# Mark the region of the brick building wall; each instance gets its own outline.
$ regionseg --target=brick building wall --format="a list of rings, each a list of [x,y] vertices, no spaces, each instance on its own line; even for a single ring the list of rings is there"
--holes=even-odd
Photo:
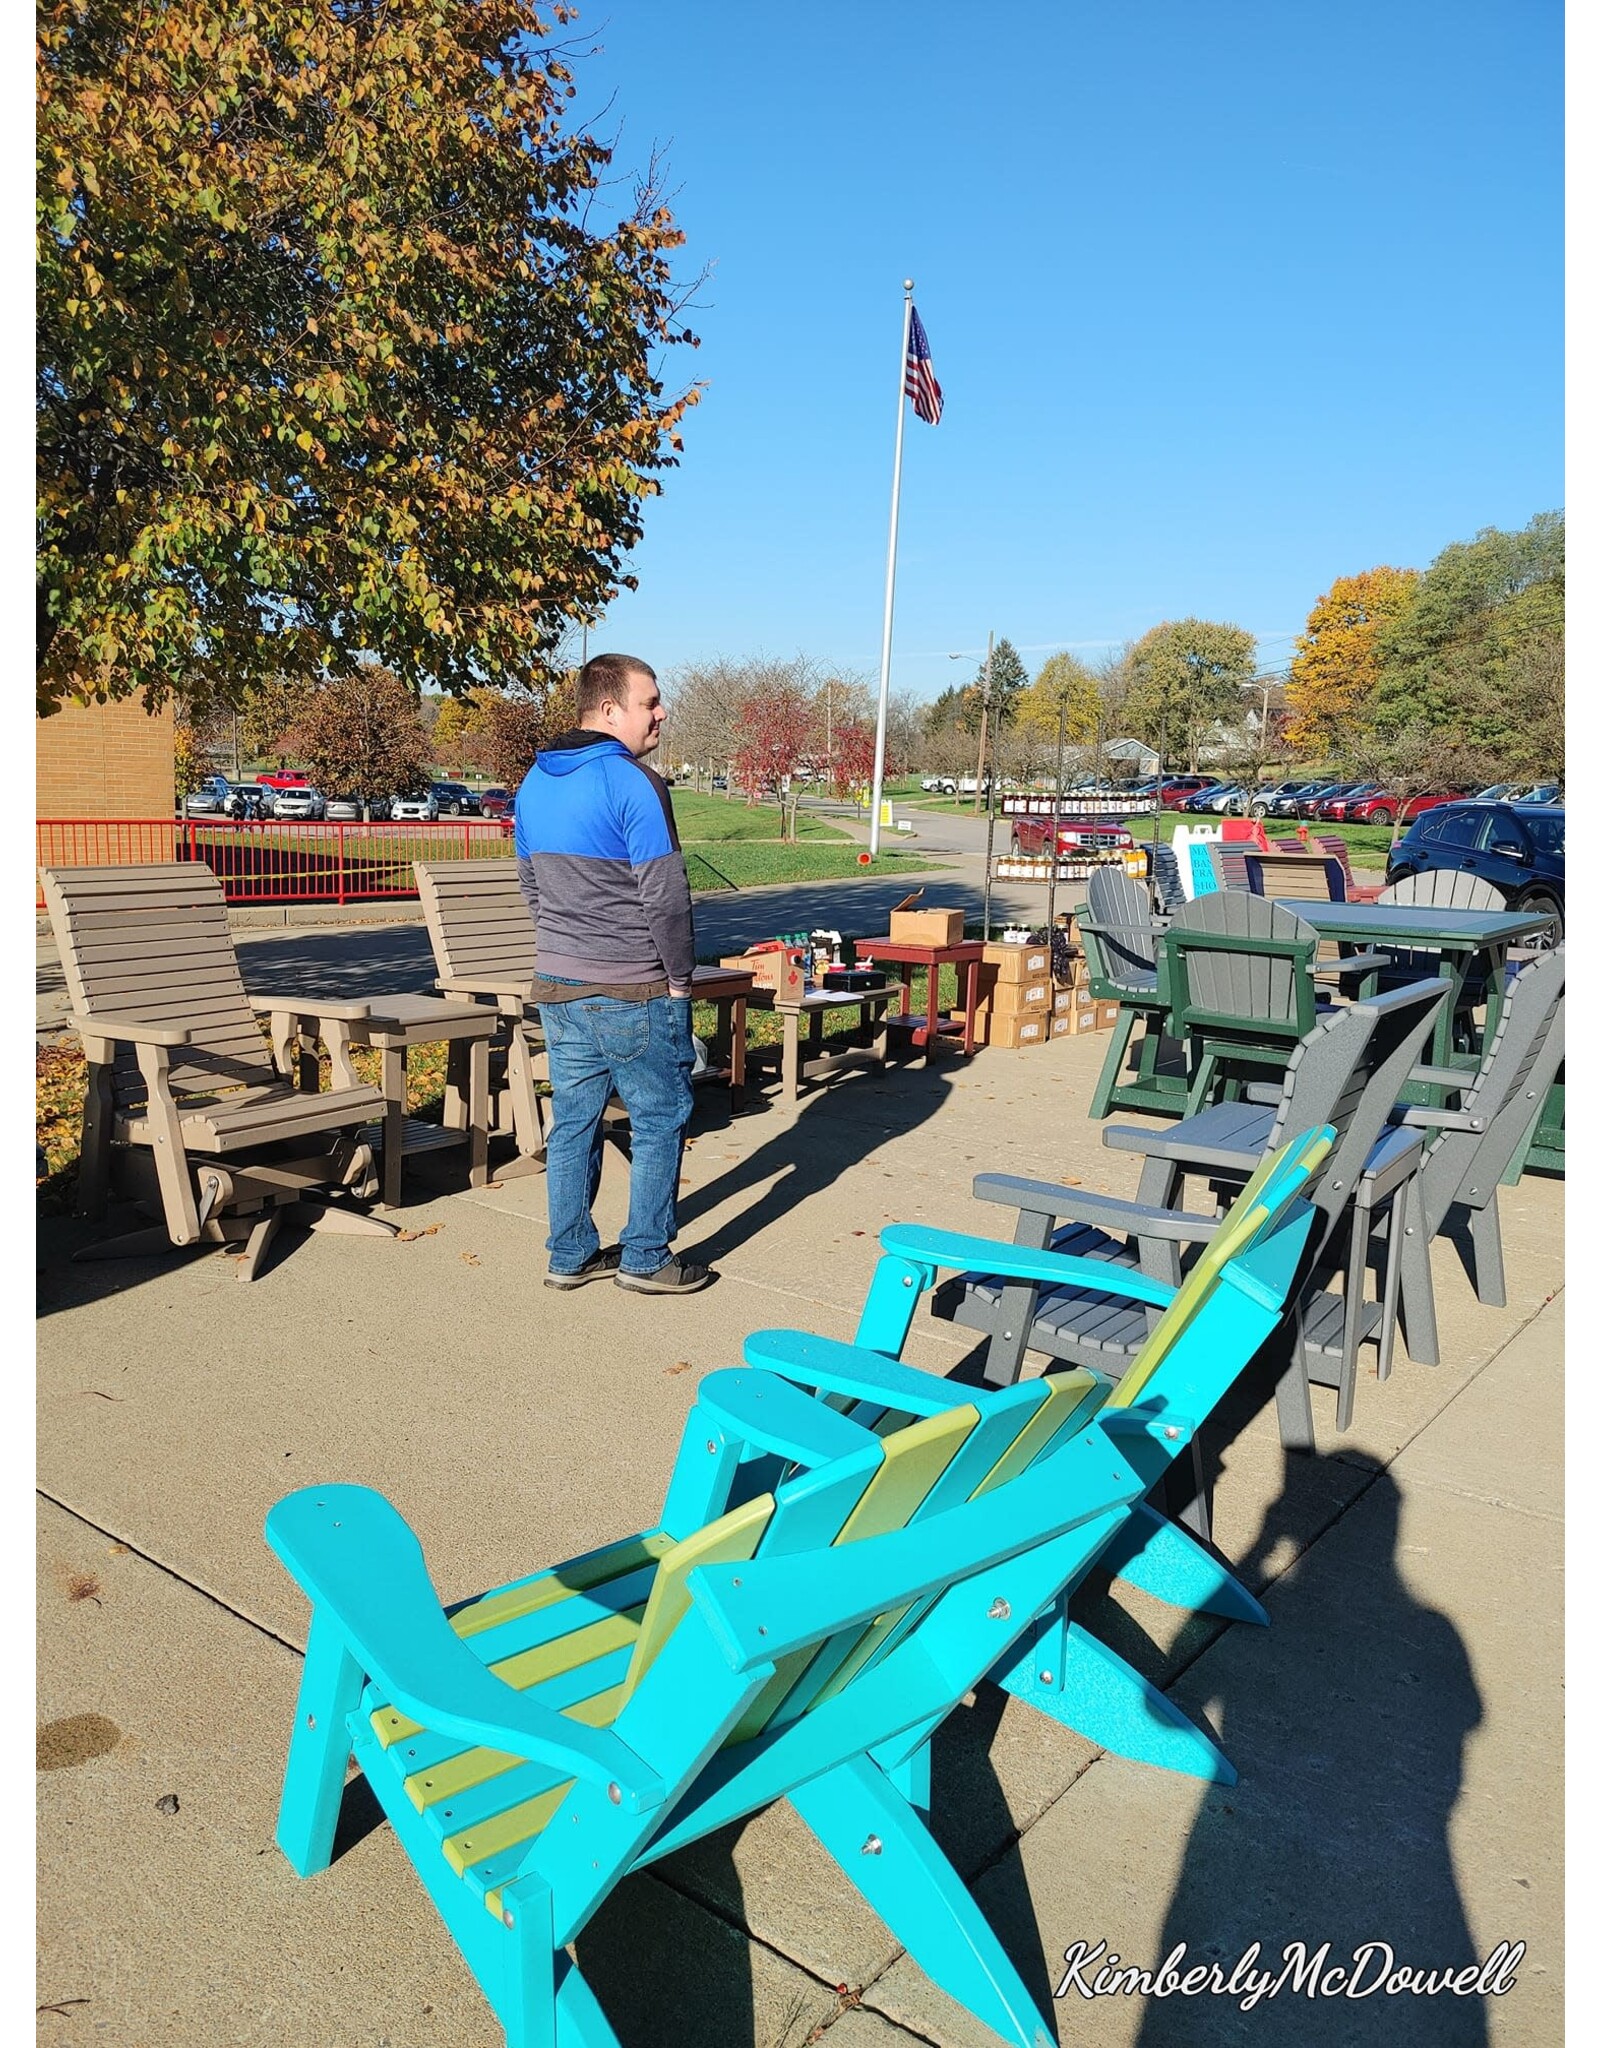
[[[137,699],[83,706],[70,701],[52,717],[36,721],[36,817],[41,818],[170,818],[174,808],[174,715],[171,703],[151,716]]]

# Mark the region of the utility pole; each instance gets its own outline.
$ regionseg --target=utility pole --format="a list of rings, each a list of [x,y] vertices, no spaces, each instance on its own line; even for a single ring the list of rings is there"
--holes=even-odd
[[[994,775],[990,772],[986,803],[987,819],[983,917],[984,943],[989,942],[994,826]],[[984,795],[984,764],[991,703],[991,678],[994,632],[990,629],[983,674],[983,712],[980,731],[978,794]]]

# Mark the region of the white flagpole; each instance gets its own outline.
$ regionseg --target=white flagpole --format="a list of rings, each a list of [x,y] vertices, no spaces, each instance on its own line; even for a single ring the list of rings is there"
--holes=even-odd
[[[879,851],[881,805],[886,753],[886,727],[896,560],[898,518],[904,426],[904,389],[912,307],[913,280],[904,280],[905,299],[901,350],[897,371],[897,417],[893,485],[890,516],[882,645],[869,834],[869,854],[875,857]]]

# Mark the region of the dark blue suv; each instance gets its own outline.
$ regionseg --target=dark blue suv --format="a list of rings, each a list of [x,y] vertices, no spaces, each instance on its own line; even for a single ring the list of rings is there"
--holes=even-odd
[[[1479,875],[1504,893],[1509,907],[1551,914],[1556,920],[1549,943],[1559,943],[1563,935],[1565,895],[1564,810],[1546,806],[1486,803],[1479,801],[1439,805],[1421,814],[1389,853],[1387,881],[1438,869],[1457,869]]]

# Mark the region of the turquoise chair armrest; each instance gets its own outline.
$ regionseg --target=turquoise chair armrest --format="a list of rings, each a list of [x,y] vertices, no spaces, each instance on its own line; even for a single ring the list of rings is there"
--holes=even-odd
[[[733,1437],[794,1464],[810,1467],[872,1447],[878,1441],[872,1433],[792,1383],[800,1376],[791,1368],[787,1377],[774,1377],[785,1369],[779,1365],[769,1370],[743,1371],[733,1367],[712,1372],[697,1388],[696,1405]],[[756,1339],[751,1337],[744,1346],[752,1367],[769,1363],[750,1354]],[[799,1333],[767,1332],[758,1335],[780,1339]]]
[[[747,1336],[743,1349],[747,1363],[817,1391],[920,1416],[933,1415],[972,1399],[972,1389],[921,1371],[863,1347],[787,1329],[765,1329]]]
[[[1177,1290],[1130,1268],[1095,1260],[917,1225],[893,1224],[879,1232],[883,1249],[911,1263],[938,1268],[973,1270],[1002,1278],[1033,1281],[1049,1286],[1069,1286],[1164,1307],[1172,1300]]]
[[[430,1729],[540,1763],[602,1786],[615,1785],[628,1812],[650,1812],[661,1804],[666,1792],[658,1775],[613,1732],[588,1728],[534,1701],[496,1677],[451,1628],[429,1578],[420,1543],[402,1516],[383,1496],[363,1486],[334,1485],[303,1489],[278,1502],[267,1515],[266,1540],[313,1604],[313,1620],[330,1619],[365,1672],[403,1713]]]

